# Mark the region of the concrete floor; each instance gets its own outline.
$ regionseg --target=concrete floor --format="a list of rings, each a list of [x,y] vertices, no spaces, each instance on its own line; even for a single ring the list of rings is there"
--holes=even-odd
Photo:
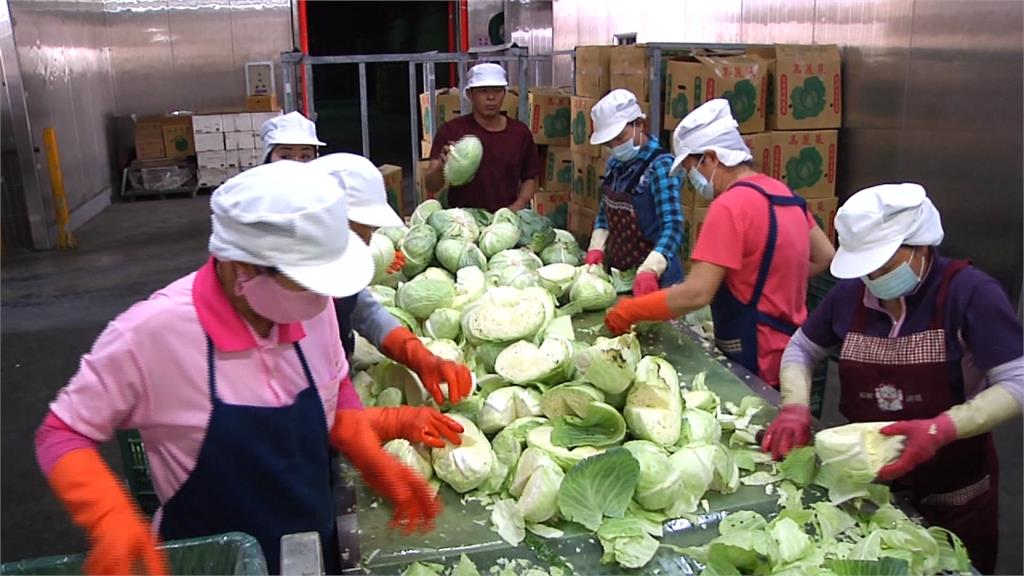
[[[2,383],[0,390],[0,455],[0,562],[47,555],[85,551],[88,543],[51,494],[35,462],[32,445],[34,431],[45,414],[49,402],[77,368],[79,356],[86,351],[108,321],[136,301],[198,267],[205,260],[209,225],[208,197],[116,204],[76,233],[80,248],[70,252],[25,253],[5,256],[0,271],[0,311],[3,317],[0,332]],[[1022,428],[1020,419],[999,429],[996,436],[1002,463],[1001,494],[1001,532],[999,574],[1024,574],[1022,563]],[[837,422],[834,365],[826,400],[825,421]],[[109,443],[102,450],[114,469],[120,472],[120,456],[115,443]]]

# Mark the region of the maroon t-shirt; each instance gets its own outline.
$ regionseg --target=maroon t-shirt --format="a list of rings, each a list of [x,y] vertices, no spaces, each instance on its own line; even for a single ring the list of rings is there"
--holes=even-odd
[[[526,124],[508,117],[505,130],[496,132],[487,131],[477,123],[472,115],[466,115],[444,123],[435,135],[431,151],[431,159],[437,159],[444,145],[471,134],[479,138],[483,146],[483,156],[478,170],[473,180],[466,185],[450,188],[448,194],[449,207],[461,207],[482,208],[491,211],[511,205],[517,198],[521,183],[526,180],[539,178],[540,162],[537,149],[530,131]]]

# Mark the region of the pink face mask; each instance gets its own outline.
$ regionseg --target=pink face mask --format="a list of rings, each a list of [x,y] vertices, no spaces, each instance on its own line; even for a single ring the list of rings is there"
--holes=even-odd
[[[254,312],[267,319],[279,324],[288,324],[312,319],[325,309],[329,301],[328,297],[306,291],[299,292],[290,290],[281,285],[269,274],[260,274],[253,277],[240,276],[236,283],[236,294],[244,297]]]

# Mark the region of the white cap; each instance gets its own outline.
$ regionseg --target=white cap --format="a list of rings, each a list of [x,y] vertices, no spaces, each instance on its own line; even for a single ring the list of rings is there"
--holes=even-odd
[[[325,146],[326,144],[318,139],[315,124],[297,111],[272,118],[264,122],[260,129],[260,134],[263,145],[263,161],[266,162],[275,145],[281,144],[298,145]]]
[[[941,244],[944,234],[939,213],[927,196],[924,187],[915,183],[877,185],[860,191],[849,198],[838,211],[835,220],[835,225],[840,241],[840,246],[831,264],[831,273],[838,278],[859,278],[881,268],[896,252],[901,245],[920,246],[935,246]]]
[[[368,248],[348,227],[346,201],[335,181],[325,174],[304,164],[286,160],[256,167],[230,179],[216,190],[211,197],[212,223],[209,251],[215,258],[275,268],[292,280],[312,292],[337,298],[353,295],[368,285],[374,273],[374,265]]]
[[[752,154],[744,142],[738,130],[738,125],[733,117],[727,100],[719,98],[711,100],[696,108],[683,118],[673,132],[673,152],[675,158],[671,172],[676,172],[687,157],[696,154],[701,154],[709,150],[714,151],[719,161],[726,166],[734,166],[753,159]]]
[[[481,63],[472,67],[468,72],[465,90],[467,91],[473,88],[484,87],[508,87],[507,75],[503,67],[494,63]]]
[[[594,131],[590,138],[590,144],[595,145],[602,145],[617,137],[629,123],[639,119],[647,118],[641,109],[635,95],[630,91],[623,89],[614,89],[598,101],[591,110],[591,116],[594,127]]]
[[[374,227],[403,227],[404,223],[400,216],[388,205],[383,177],[379,169],[368,159],[359,155],[347,153],[337,153],[321,157],[309,163],[309,165],[333,177],[345,195],[348,209],[348,217],[350,221]]]

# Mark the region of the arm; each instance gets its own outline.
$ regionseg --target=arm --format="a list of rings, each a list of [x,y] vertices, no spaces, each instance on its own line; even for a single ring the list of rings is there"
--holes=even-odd
[[[515,212],[529,207],[533,197],[537,191],[538,187],[536,178],[531,178],[521,182],[520,188],[515,202],[508,207]]]
[[[835,255],[835,251],[834,247],[820,227],[815,223],[810,232],[810,256],[809,277],[813,277],[825,271],[829,268],[831,262]]]
[[[438,194],[445,185],[445,179],[443,173],[443,168],[447,160],[450,145],[445,124],[440,127],[435,135],[432,145],[430,163],[424,178],[425,185],[429,194]]]
[[[400,327],[401,323],[388,312],[373,296],[368,289],[363,289],[357,295],[357,300],[352,314],[351,321],[353,329],[365,338],[378,349],[382,348],[385,337],[396,328]]]
[[[654,196],[656,213],[658,219],[661,224],[661,234],[653,250],[639,267],[638,272],[650,271],[660,278],[672,258],[679,253],[683,237],[683,216],[681,207],[680,192],[682,184],[679,178],[670,174],[672,161],[667,157],[663,160],[659,159],[649,169],[651,191]]]
[[[726,270],[722,267],[704,262],[695,262],[690,273],[682,283],[635,298],[623,298],[606,314],[605,323],[608,329],[614,334],[621,334],[629,331],[634,324],[641,321],[667,321],[707,305],[713,299],[714,295],[724,278]]]

